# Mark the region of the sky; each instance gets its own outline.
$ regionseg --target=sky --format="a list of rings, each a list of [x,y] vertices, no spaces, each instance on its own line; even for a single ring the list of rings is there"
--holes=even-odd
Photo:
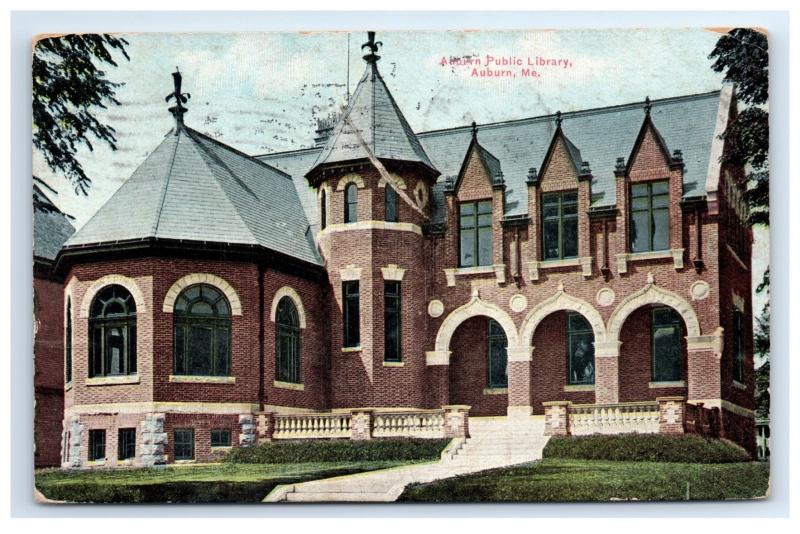
[[[95,142],[95,151],[80,150],[78,157],[93,182],[88,196],[76,195],[68,181],[50,171],[34,150],[33,172],[60,193],[53,200],[61,209],[75,217],[77,228],[87,221],[161,141],[174,123],[164,98],[173,90],[171,73],[178,67],[183,74],[183,92],[190,92],[186,124],[250,155],[312,147],[316,121],[345,104],[347,91],[354,88],[364,69],[361,46],[366,40],[366,32],[259,33],[153,33],[121,34],[128,42],[129,62],[118,55],[118,67],[104,66],[109,79],[126,84],[116,92],[121,105],[97,112],[98,118],[116,128],[117,152]],[[719,90],[722,76],[711,70],[708,56],[720,34],[712,29],[675,29],[378,32],[376,40],[381,41],[379,68],[393,96],[413,129],[418,132],[469,124],[473,119],[479,124],[623,103]],[[764,231],[758,231],[754,256],[754,281],[759,281],[768,260],[768,240]],[[492,72],[510,70],[516,77],[479,76],[489,58]],[[761,310],[763,296],[756,294],[754,310]],[[523,76],[523,68],[534,69],[539,76]]]

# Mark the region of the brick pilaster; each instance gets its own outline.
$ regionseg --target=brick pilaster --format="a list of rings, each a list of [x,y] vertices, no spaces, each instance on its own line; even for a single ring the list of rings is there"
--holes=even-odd
[[[686,401],[685,397],[679,396],[671,397],[658,397],[657,400],[659,412],[659,433],[664,434],[684,434],[684,429],[685,409]]]
[[[355,409],[351,411],[351,440],[371,440],[374,418],[373,410],[365,409]]]
[[[552,436],[561,436],[570,435],[569,420],[569,414],[571,403],[570,401],[553,401],[542,403],[545,409],[545,435]]]
[[[445,428],[444,430],[446,438],[465,438],[469,437],[469,428],[468,417],[470,406],[464,405],[446,405],[441,407],[445,410]]]

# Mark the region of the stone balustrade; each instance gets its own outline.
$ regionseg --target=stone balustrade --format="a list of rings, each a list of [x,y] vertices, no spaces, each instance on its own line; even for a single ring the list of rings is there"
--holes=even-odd
[[[301,413],[299,414],[286,414],[274,415],[274,429],[272,433],[272,439],[298,439],[321,438],[349,438],[351,431],[351,413]]]
[[[653,401],[606,404],[573,404],[568,401],[556,401],[543,403],[545,410],[545,434],[553,436],[564,435],[643,433],[682,434],[686,431],[685,421],[687,412],[687,405],[684,397],[660,397]]]
[[[445,437],[445,418],[443,409],[426,412],[403,412],[399,413],[393,412],[376,412],[373,429],[373,437],[408,437],[441,438]]]

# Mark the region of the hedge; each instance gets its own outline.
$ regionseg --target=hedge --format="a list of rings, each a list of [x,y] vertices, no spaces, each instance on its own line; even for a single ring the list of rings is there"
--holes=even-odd
[[[581,459],[594,460],[698,463],[722,463],[745,462],[752,460],[749,454],[743,449],[729,441],[705,438],[694,435],[673,436],[654,434],[622,434],[620,435],[603,435],[556,437],[550,439],[543,452],[543,458]]]
[[[389,440],[353,441],[347,440],[331,440],[271,442],[263,443],[255,447],[233,449],[224,457],[224,462],[239,463],[261,463],[268,464],[316,462],[404,461],[438,460],[444,447],[449,443],[450,439],[392,439]]]

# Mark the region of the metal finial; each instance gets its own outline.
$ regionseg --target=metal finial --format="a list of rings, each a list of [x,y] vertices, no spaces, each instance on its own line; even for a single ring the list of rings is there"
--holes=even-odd
[[[190,93],[181,93],[182,80],[182,76],[177,66],[176,71],[172,74],[174,85],[174,91],[166,96],[165,101],[168,102],[172,99],[175,99],[175,105],[168,109],[174,116],[178,125],[179,126],[183,125],[183,115],[189,110],[183,106],[191,97]]]
[[[478,130],[477,125],[475,121],[472,121],[471,126],[471,134],[473,139],[476,139]]]
[[[370,52],[363,56],[363,59],[368,63],[373,63],[377,62],[381,58],[376,53],[383,43],[379,41],[375,41],[375,31],[368,31],[368,41],[362,45],[361,49],[368,48]]]
[[[647,96],[645,100],[644,109],[647,116],[649,116],[651,111],[652,105],[649,96]]]
[[[561,126],[563,120],[561,111],[560,110],[556,112],[556,116],[555,123],[556,121],[556,126],[559,127]]]

